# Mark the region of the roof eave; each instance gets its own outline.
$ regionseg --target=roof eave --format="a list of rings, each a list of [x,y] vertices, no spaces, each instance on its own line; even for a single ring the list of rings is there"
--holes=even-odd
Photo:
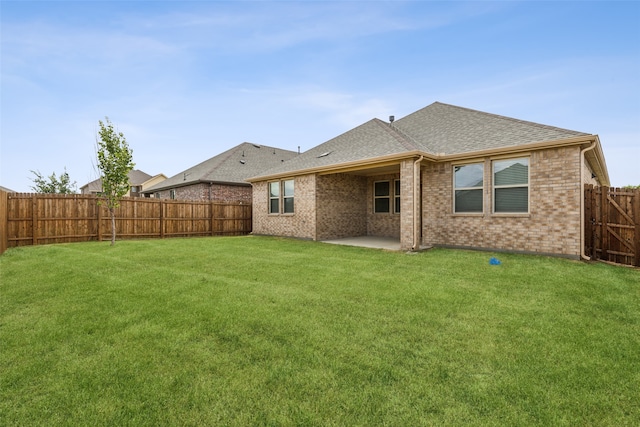
[[[596,158],[601,170],[595,171],[604,182],[608,182],[608,176],[598,137],[597,135],[581,135],[575,137],[546,141],[537,142],[513,146],[495,148],[455,154],[436,154],[415,150],[373,158],[302,169],[277,173],[249,178],[245,181],[250,183],[296,176],[318,173],[336,173],[378,166],[382,163],[387,163],[404,159],[424,156],[424,160],[435,162],[466,160],[495,155],[503,155],[524,153],[536,150],[555,148],[591,143],[597,141],[597,150]]]

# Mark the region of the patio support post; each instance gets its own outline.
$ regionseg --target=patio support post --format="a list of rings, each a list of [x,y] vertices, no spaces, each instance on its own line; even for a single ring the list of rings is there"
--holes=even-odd
[[[420,210],[420,199],[421,195],[420,192],[421,170],[421,163],[425,156],[419,156],[421,157],[414,162],[413,181],[413,189],[412,187],[413,195],[413,243],[412,250],[416,250],[420,244],[419,240],[420,234],[421,215]]]

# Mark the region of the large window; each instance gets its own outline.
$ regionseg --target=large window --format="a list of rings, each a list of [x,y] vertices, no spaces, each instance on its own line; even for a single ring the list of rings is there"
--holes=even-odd
[[[483,163],[454,166],[454,213],[483,213],[483,178],[484,170]]]
[[[529,158],[520,158],[514,159],[494,161],[493,165],[494,213],[528,213],[529,184]]]
[[[294,213],[294,180],[286,180],[282,181],[277,181],[268,183],[269,195],[269,214],[275,214],[285,213],[289,214]],[[282,211],[280,210],[282,205]]]

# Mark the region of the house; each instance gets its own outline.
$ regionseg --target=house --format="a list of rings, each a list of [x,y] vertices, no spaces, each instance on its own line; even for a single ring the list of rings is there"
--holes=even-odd
[[[253,233],[321,240],[361,236],[383,236],[397,238],[404,250],[416,250],[423,246],[457,247],[558,255],[579,258],[583,249],[583,184],[609,185],[608,173],[598,135],[557,128],[436,102],[397,121],[373,119],[302,154],[261,175],[249,179],[253,186]]]
[[[15,192],[12,190],[5,187],[1,186],[0,187],[0,191],[3,191],[9,193]]]
[[[160,198],[188,200],[214,200],[226,202],[237,202],[252,203],[252,187],[245,179],[261,173],[282,163],[298,155],[298,152],[244,142],[218,155],[179,173],[164,181],[144,191],[145,195]]]
[[[168,178],[163,174],[152,176],[142,171],[133,169],[129,172],[128,177],[129,175],[130,191],[124,196],[136,197],[140,197],[144,190],[161,182]],[[102,181],[100,178],[86,184],[80,188],[81,194],[92,194],[97,195],[101,193],[102,189]]]

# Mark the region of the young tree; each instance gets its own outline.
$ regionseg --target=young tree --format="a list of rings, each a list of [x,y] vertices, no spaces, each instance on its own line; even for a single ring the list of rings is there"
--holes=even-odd
[[[115,244],[116,231],[115,220],[115,211],[120,205],[121,198],[128,192],[130,187],[128,175],[135,165],[132,160],[132,151],[129,147],[123,133],[115,131],[112,124],[109,119],[105,116],[105,122],[99,121],[99,141],[97,141],[97,166],[100,172],[102,184],[102,198],[108,209],[111,217],[112,232],[111,245]]]
[[[76,182],[71,182],[70,177],[65,167],[64,171],[58,179],[54,171],[50,176],[46,178],[38,171],[29,171],[34,174],[36,177],[31,179],[35,185],[30,188],[37,193],[64,194],[74,194],[77,192],[76,187]]]

